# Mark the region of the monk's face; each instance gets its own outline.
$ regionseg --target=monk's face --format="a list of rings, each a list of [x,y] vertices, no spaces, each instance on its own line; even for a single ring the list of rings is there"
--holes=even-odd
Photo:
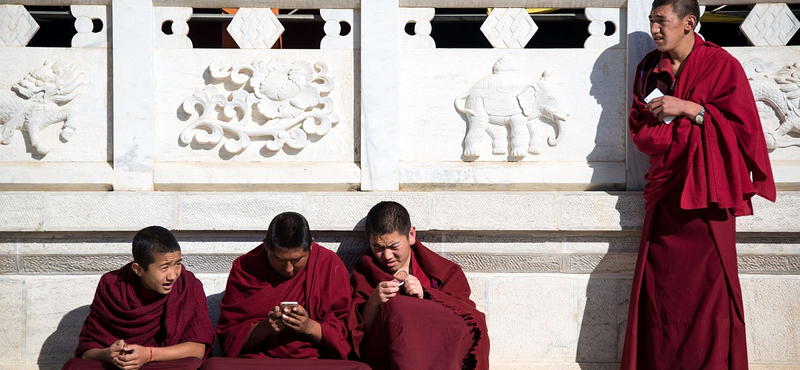
[[[267,253],[270,264],[274,270],[278,272],[282,276],[289,278],[294,276],[306,266],[310,252],[310,248],[307,252],[301,247],[293,249],[279,249],[271,250],[267,249]]]
[[[412,225],[408,235],[403,235],[396,231],[390,234],[369,237],[370,245],[372,253],[381,264],[385,271],[393,274],[402,269],[407,269],[409,265],[409,261],[411,253],[411,244],[415,244],[415,229]]]
[[[172,290],[174,283],[179,277],[182,271],[182,259],[180,251],[166,253],[154,253],[154,263],[149,264],[147,270],[144,269],[136,263],[133,264],[133,270],[140,277],[142,284],[145,288],[161,294],[168,294]]]
[[[651,10],[650,17],[650,31],[657,48],[660,52],[667,52],[675,50],[680,45],[687,40],[687,36],[691,37],[691,41],[695,40],[691,32],[694,28],[696,20],[694,15],[689,15],[681,19],[673,10],[673,5],[664,5]]]

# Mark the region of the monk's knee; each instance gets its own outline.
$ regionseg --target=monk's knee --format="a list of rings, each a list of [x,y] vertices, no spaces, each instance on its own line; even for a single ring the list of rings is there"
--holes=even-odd
[[[222,370],[228,368],[228,364],[222,363],[228,358],[218,357],[213,357],[207,359],[202,362],[202,366],[200,366],[199,370]]]

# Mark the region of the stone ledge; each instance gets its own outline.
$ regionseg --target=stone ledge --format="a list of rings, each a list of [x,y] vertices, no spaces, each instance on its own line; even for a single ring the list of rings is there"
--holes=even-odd
[[[412,220],[419,231],[511,231],[518,232],[541,231],[636,231],[641,229],[644,205],[640,192],[399,192],[380,193],[360,192],[262,192],[253,194],[212,192],[6,192],[0,195],[0,219],[11,220],[0,225],[0,231],[133,231],[156,223],[174,230],[197,231],[214,230],[227,231],[264,230],[273,215],[288,210],[299,211],[308,217],[313,231],[363,231],[362,219],[371,206],[382,200],[396,200],[406,205],[412,215]],[[750,233],[800,233],[800,192],[781,192],[775,204],[759,198],[754,199],[755,216],[739,218],[738,231]]]
[[[594,253],[513,254],[479,253],[444,253],[443,256],[460,265],[465,272],[514,273],[553,273],[551,272],[586,274],[603,273],[632,274],[638,254],[621,252],[604,254]],[[132,260],[128,254],[76,255],[15,255],[0,257],[0,275],[32,274],[36,275],[55,274],[96,274],[117,269]],[[765,274],[800,275],[800,255],[768,254],[739,254],[738,260],[740,274]],[[187,268],[196,273],[227,273],[230,269],[232,261],[242,254],[222,253],[184,254],[184,261]],[[349,250],[341,250],[338,254],[348,268],[352,267],[363,253]]]

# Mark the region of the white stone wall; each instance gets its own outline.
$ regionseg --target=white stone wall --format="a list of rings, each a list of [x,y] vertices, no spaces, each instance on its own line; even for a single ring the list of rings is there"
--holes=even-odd
[[[615,369],[622,349],[630,286],[643,215],[642,180],[647,161],[628,143],[626,125],[632,69],[652,46],[646,23],[651,1],[491,1],[203,0],[72,0],[77,32],[70,48],[34,48],[24,46],[35,29],[21,7],[1,0],[0,33],[0,120],[4,130],[35,111],[53,113],[40,131],[29,119],[23,130],[10,129],[0,151],[0,324],[0,368],[58,368],[72,354],[99,275],[129,261],[130,240],[136,230],[155,223],[174,230],[183,248],[186,263],[203,281],[214,321],[231,261],[257,244],[273,215],[294,210],[307,216],[317,241],[333,250],[350,266],[365,251],[362,219],[374,203],[391,198],[406,205],[425,245],[463,266],[472,284],[472,297],[489,319],[492,369]],[[776,133],[771,157],[780,192],[776,203],[755,199],[756,216],[739,219],[739,265],[746,308],[749,358],[753,369],[800,368],[800,329],[796,312],[800,304],[800,186],[798,124],[760,102],[765,132]],[[494,148],[488,132],[467,140],[470,125],[465,98],[498,62],[515,78],[487,83],[492,94],[499,97],[511,88],[546,87],[559,114],[569,114],[560,124],[544,116],[531,126],[539,136],[531,146],[528,127],[510,133],[497,124],[500,147]],[[781,2],[755,6],[744,28],[756,46],[729,48],[758,83],[788,74],[800,59],[800,48],[783,46],[795,26]],[[527,40],[504,33],[504,20],[535,28],[519,7],[580,7],[592,22],[584,49],[521,49]],[[488,21],[500,26],[486,32],[493,49],[440,49],[429,36],[434,7],[498,7]],[[327,35],[316,50],[270,50],[282,27],[267,7],[321,9]],[[242,49],[194,49],[186,36],[192,7],[243,7],[231,31]],[[771,15],[780,22],[774,35],[757,35],[755,24]],[[260,34],[242,26],[248,14],[263,20]],[[103,31],[94,35],[85,25],[92,17],[103,21]],[[15,85],[49,87],[26,98]],[[61,0],[22,0],[24,5],[65,5]],[[338,21],[352,25],[349,35],[339,36]],[[162,22],[173,21],[172,36],[161,33]],[[616,33],[603,35],[605,21],[615,23]],[[497,97],[498,110],[508,113],[508,101]],[[408,21],[416,24],[413,37],[403,30]],[[519,152],[506,139],[522,138]]]

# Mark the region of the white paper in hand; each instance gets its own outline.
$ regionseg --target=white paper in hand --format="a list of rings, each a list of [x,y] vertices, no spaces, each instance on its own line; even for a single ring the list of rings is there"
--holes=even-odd
[[[657,88],[655,88],[644,100],[646,104],[653,100],[653,99],[664,96],[664,94]],[[664,117],[664,123],[669,124],[670,124],[673,119],[675,119],[675,116],[668,116]]]

